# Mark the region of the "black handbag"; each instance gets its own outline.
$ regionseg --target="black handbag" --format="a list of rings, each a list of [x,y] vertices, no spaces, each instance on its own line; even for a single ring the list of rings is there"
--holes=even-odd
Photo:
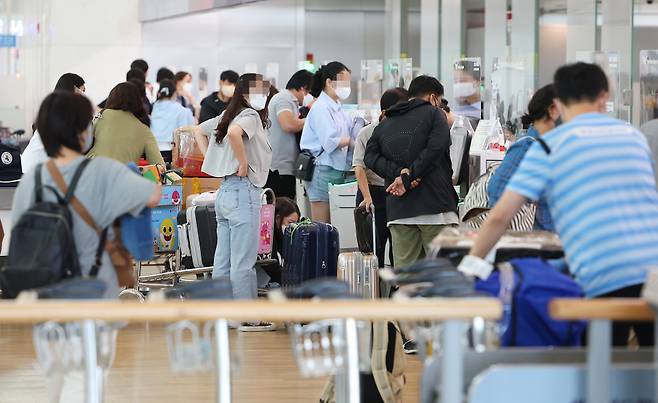
[[[312,180],[314,172],[315,166],[315,157],[310,150],[302,150],[299,154],[296,162],[295,169],[295,177],[298,179],[309,182]],[[318,157],[322,154],[323,150],[318,156]]]

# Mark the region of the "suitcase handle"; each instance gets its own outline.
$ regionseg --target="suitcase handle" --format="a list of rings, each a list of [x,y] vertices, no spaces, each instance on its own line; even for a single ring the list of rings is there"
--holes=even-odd
[[[276,198],[275,194],[273,190],[269,188],[266,188],[262,190],[261,195],[261,203],[262,205],[271,204],[275,204],[276,200]]]
[[[370,209],[370,211],[372,215],[372,224],[373,244],[372,242],[373,248],[373,255],[377,256],[377,246],[376,242],[377,238],[376,229],[375,204],[371,204]]]

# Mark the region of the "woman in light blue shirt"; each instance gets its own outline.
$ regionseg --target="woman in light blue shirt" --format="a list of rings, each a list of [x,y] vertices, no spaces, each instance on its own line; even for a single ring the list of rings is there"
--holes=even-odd
[[[353,124],[352,120],[342,109],[340,101],[349,98],[351,91],[350,81],[352,76],[350,70],[340,62],[335,61],[321,67],[314,75],[310,93],[313,97],[317,98],[307,117],[303,130],[300,147],[305,150],[310,150],[316,159],[313,180],[305,184],[311,204],[312,216],[313,220],[322,222],[330,223],[328,187],[329,183],[338,184],[344,183],[350,167],[348,151],[354,140],[351,133]]]
[[[151,129],[155,136],[162,155],[165,161],[171,162],[172,157],[171,154],[174,131],[178,128],[195,124],[195,120],[190,110],[184,107],[176,101],[177,94],[175,84],[170,80],[163,80],[160,84],[157,100],[154,105],[151,117]]]

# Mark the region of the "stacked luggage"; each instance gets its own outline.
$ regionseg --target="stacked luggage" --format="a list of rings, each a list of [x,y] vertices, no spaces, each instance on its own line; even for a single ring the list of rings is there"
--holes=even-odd
[[[180,212],[177,218],[177,226],[180,242],[181,268],[187,269],[212,268],[217,244],[217,223],[214,205],[215,194],[208,194],[199,195],[193,202],[191,206]],[[271,189],[264,189],[261,198],[261,207],[259,231],[259,244],[258,249],[259,259],[269,259],[272,253],[273,241],[275,195]]]

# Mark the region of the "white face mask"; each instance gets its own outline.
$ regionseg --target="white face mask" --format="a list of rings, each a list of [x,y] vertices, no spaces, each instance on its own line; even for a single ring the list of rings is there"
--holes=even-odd
[[[266,95],[258,94],[252,94],[254,95],[249,95],[248,101],[252,108],[258,111],[262,110],[265,108],[267,101],[267,97]]]
[[[465,82],[455,83],[453,89],[453,94],[455,98],[466,98],[476,93],[476,89],[473,83]]]
[[[193,89],[193,87],[192,83],[185,83],[183,89],[184,87],[184,91],[188,92],[186,93],[191,93]]]
[[[231,85],[221,86],[221,92],[223,96],[227,98],[231,98],[233,95],[235,90],[235,86]]]
[[[350,96],[351,92],[351,87],[347,86],[348,87],[344,87],[340,86],[342,87],[337,87],[335,90],[336,94],[341,100],[345,100],[346,99]]]
[[[307,106],[311,104],[312,101],[313,103],[314,97],[310,94],[306,94],[304,97],[303,102],[303,106]]]
[[[85,135],[83,147],[82,145],[82,153],[85,154],[92,148],[94,139],[93,134],[94,128],[92,124],[90,123]]]

